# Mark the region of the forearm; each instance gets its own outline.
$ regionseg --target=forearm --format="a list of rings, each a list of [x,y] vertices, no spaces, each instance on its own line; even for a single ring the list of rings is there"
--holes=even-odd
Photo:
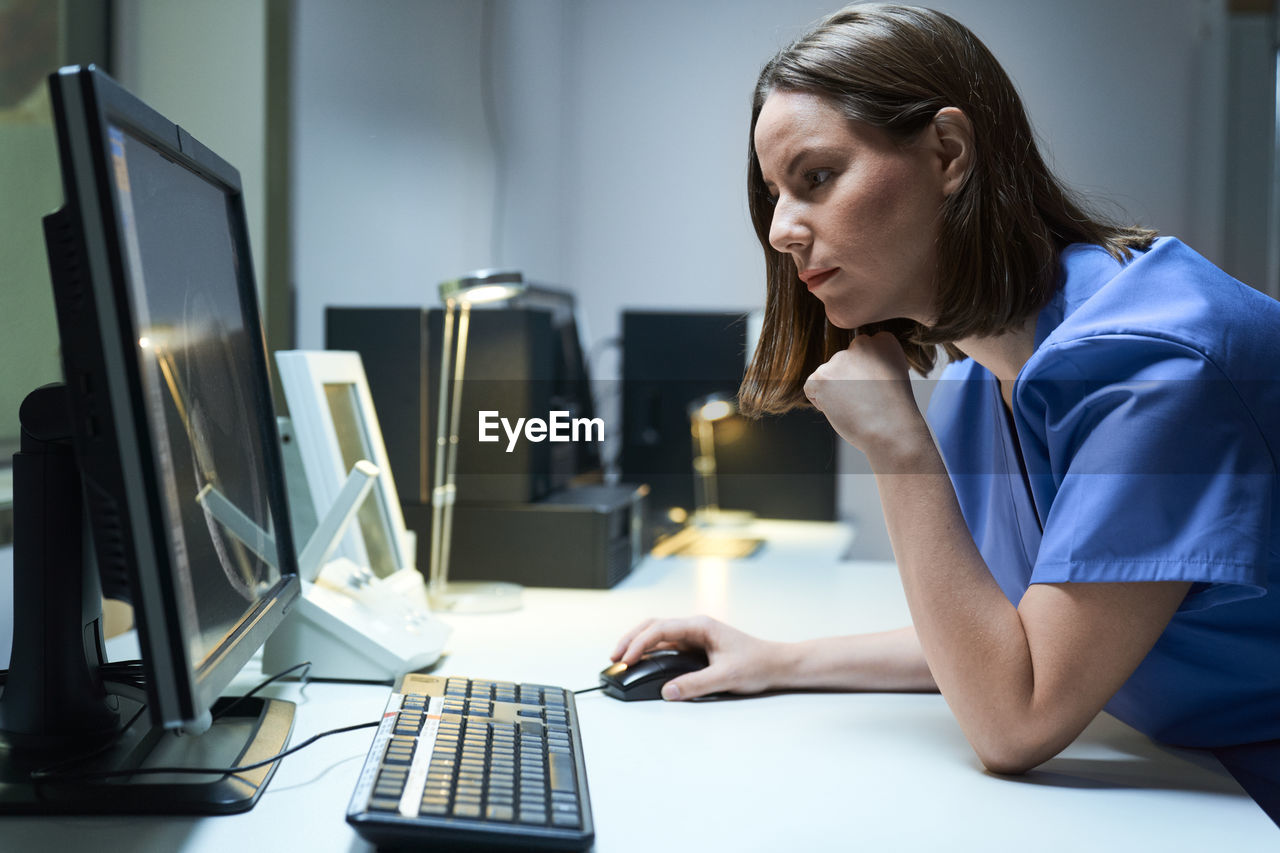
[[[1012,765],[1006,757],[1012,752],[1036,762],[1057,753],[1088,721],[1051,720],[1036,710],[1034,667],[1028,637],[1018,612],[995,583],[964,522],[946,469],[922,421],[919,432],[903,432],[890,447],[879,448],[872,462],[890,536],[918,639],[935,679],[971,743],[988,766]]]
[[[782,689],[820,689],[882,691],[937,691],[936,687],[913,627],[909,627],[878,633],[817,639],[793,643],[778,644],[774,657],[776,673],[771,686]]]
[[[1143,660],[1179,607],[1190,585],[1187,581],[1031,584],[1015,608],[997,585],[964,522],[951,482],[923,421],[918,432],[905,430],[870,454],[903,584],[919,641],[936,682],[973,747],[987,767],[998,772],[1021,772],[1057,754],[1080,733]]]

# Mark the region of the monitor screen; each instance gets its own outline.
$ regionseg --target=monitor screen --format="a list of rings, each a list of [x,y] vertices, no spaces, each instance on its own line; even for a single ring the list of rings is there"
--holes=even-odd
[[[268,474],[255,390],[253,334],[247,327],[239,281],[249,260],[241,256],[232,229],[234,199],[221,187],[173,161],[120,126],[108,126],[115,207],[119,220],[137,346],[136,351],[152,454],[160,492],[181,623],[185,626],[188,658],[197,669],[223,644],[280,580],[280,570],[236,538],[195,495],[208,484],[217,489],[265,532],[273,527],[267,495]]]

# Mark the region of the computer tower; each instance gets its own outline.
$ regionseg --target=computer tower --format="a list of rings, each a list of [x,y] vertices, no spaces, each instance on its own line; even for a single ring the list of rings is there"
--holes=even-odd
[[[642,537],[644,499],[647,489],[630,484],[571,486],[533,503],[472,503],[455,505],[452,550],[449,569],[449,580],[509,581],[529,586],[609,589],[627,576],[645,553]],[[406,524],[429,525],[430,507],[416,507],[406,513]]]
[[[623,312],[621,473],[625,481],[650,484],[648,518],[660,531],[675,519],[694,510],[693,448],[688,404],[716,393],[735,397],[746,367],[747,321],[746,313],[641,311]],[[718,505],[723,509],[741,509],[769,518],[831,520],[837,517],[836,488],[837,436],[821,415],[810,410],[752,420],[734,416],[715,423]]]

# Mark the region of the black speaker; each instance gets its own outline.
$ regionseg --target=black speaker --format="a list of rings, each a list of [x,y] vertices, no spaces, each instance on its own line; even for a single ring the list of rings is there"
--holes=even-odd
[[[382,308],[328,307],[325,313],[325,345],[327,349],[358,352],[361,357],[399,497],[403,503],[429,503],[433,474],[431,449],[434,443],[435,379],[430,373],[432,343],[426,311],[418,308]]]
[[[550,492],[552,442],[508,439],[498,419],[515,424],[521,419],[549,418],[552,347],[550,313],[536,309],[471,310],[458,436],[456,485],[458,502],[518,502],[539,500]],[[401,502],[429,503],[434,475],[443,310],[408,308],[331,308],[326,309],[326,348],[353,351],[361,355]],[[489,435],[494,441],[480,441],[480,414],[491,411]]]
[[[694,508],[693,451],[689,404],[715,393],[735,397],[745,369],[747,344],[746,313],[627,311],[622,315],[623,384],[621,469],[624,481],[650,484],[650,519],[661,529],[674,508],[688,513]],[[720,508],[748,510],[767,518],[830,520],[837,518],[836,491],[837,436],[819,413],[801,411],[753,420],[734,416],[715,423],[717,480]]]

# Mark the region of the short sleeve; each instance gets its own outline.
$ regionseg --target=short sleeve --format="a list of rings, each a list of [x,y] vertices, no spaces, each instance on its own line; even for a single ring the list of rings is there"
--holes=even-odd
[[[1136,335],[1104,335],[1045,347],[1026,367],[1018,383],[1016,415],[1032,490],[1045,528],[1030,582],[1190,581],[1194,583],[1182,609],[1192,610],[1265,594],[1276,474],[1275,462],[1255,418],[1236,387],[1207,357],[1182,343]]]

